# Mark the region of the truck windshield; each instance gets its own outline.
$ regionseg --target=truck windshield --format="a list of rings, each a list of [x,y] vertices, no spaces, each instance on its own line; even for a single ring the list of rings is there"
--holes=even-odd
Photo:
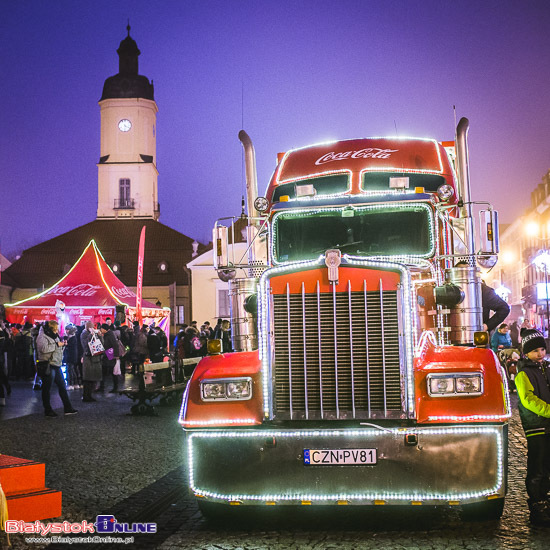
[[[344,254],[366,256],[388,256],[415,255],[427,257],[433,254],[433,220],[428,205],[417,205],[396,207],[369,207],[287,212],[278,214],[274,221],[274,253],[277,261],[286,262],[316,259],[328,249],[339,248]]]

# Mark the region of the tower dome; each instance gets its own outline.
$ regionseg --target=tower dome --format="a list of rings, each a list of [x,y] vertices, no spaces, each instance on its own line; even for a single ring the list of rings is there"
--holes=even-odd
[[[154,101],[154,89],[153,85],[146,76],[138,75],[138,57],[141,53],[137,46],[137,43],[130,37],[130,26],[129,23],[127,27],[128,35],[121,42],[117,51],[119,58],[119,73],[106,79],[100,101],[105,99],[122,98],[142,98]]]

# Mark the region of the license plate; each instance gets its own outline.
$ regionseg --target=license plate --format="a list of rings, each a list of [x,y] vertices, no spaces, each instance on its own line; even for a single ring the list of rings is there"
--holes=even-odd
[[[365,448],[363,449],[304,449],[303,455],[304,465],[373,465],[377,463],[377,449]]]

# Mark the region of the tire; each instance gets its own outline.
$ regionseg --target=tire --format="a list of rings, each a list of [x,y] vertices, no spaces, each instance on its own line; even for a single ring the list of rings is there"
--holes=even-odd
[[[461,518],[465,521],[495,521],[500,519],[503,513],[505,500],[504,498],[499,498],[488,501],[465,505],[462,507]]]

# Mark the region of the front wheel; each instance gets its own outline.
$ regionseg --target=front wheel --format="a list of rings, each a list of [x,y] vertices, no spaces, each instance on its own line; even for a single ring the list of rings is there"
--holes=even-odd
[[[464,505],[461,512],[461,516],[464,521],[492,521],[499,520],[503,513],[505,500],[504,497],[483,502]]]

